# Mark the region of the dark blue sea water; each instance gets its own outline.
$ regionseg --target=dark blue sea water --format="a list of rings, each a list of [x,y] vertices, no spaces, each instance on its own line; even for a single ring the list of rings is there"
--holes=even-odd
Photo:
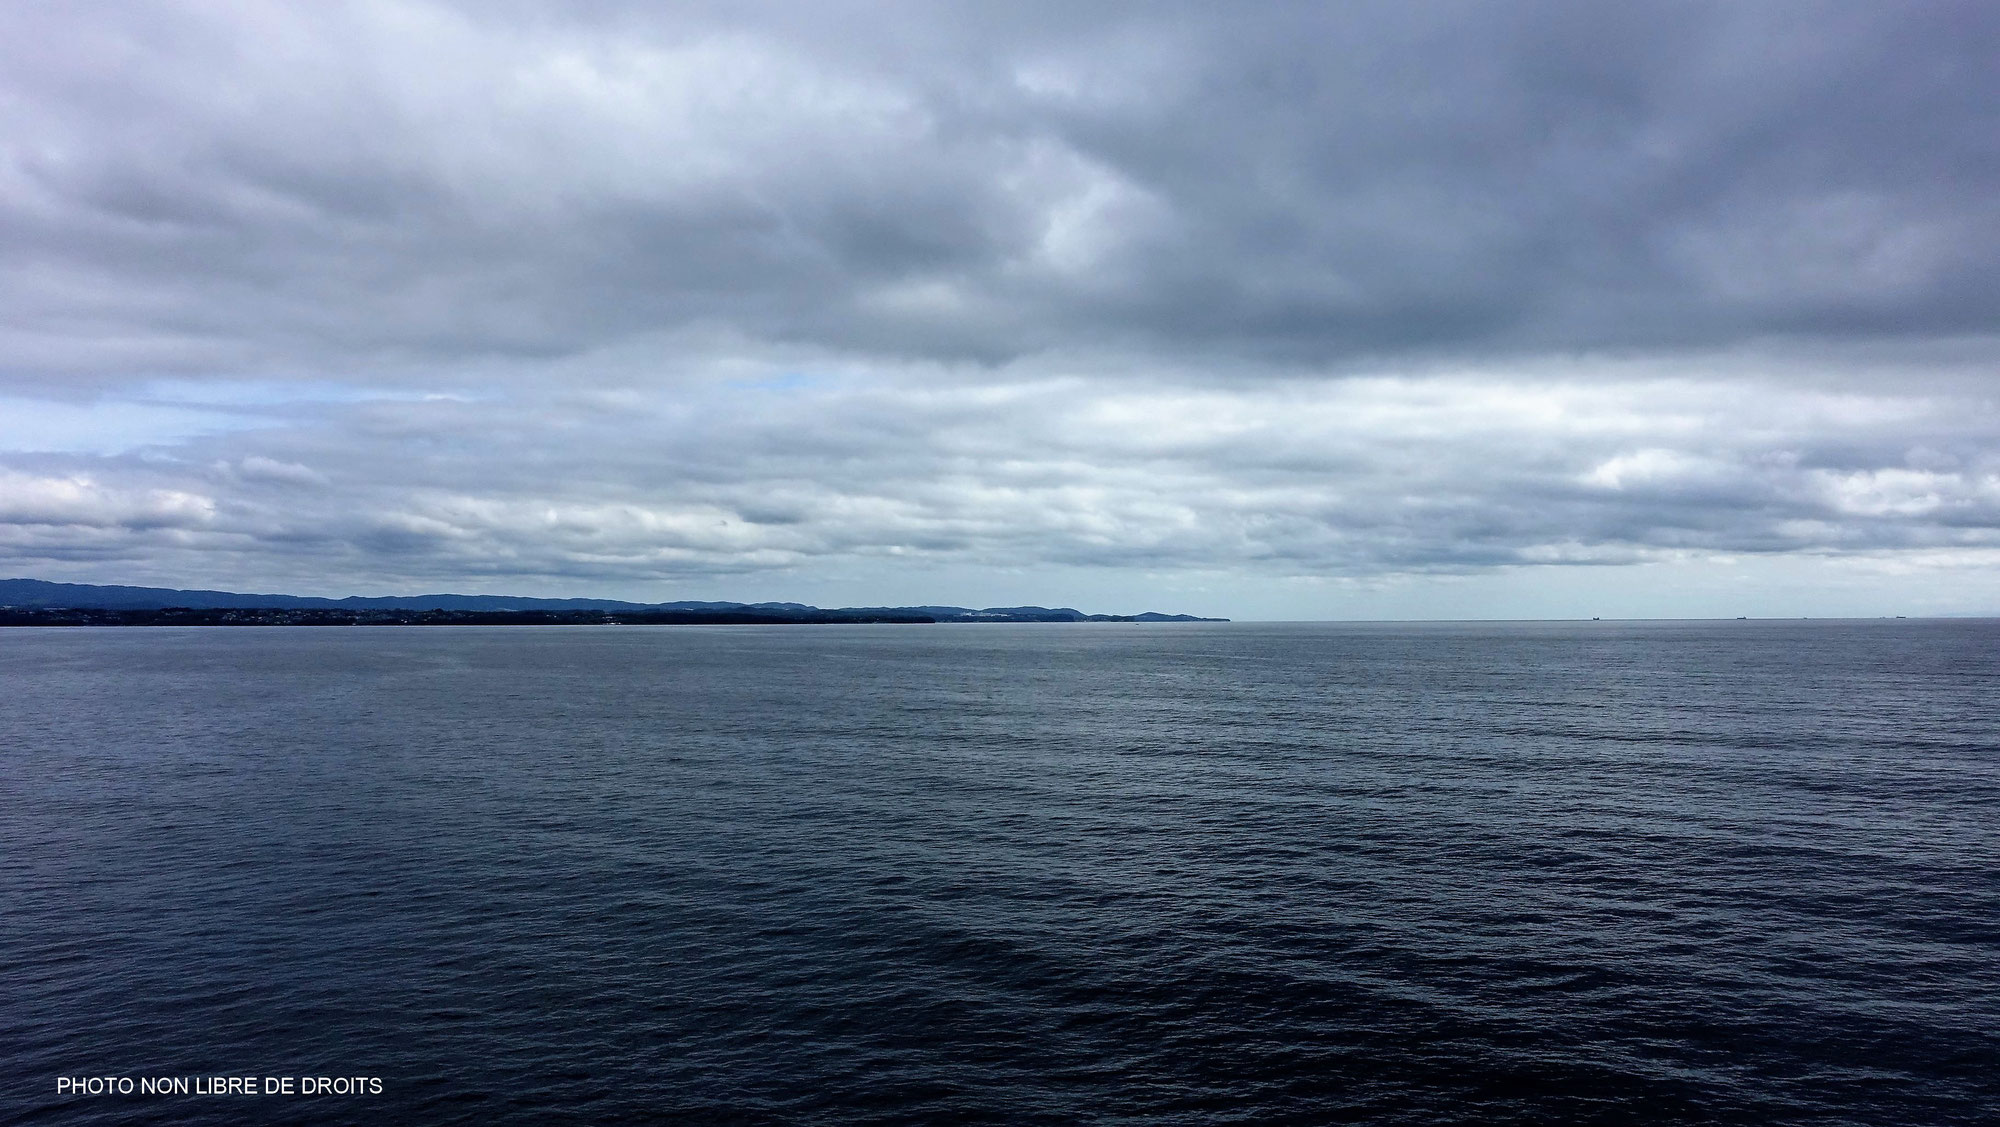
[[[29,1122],[834,1123],[1992,1123],[2000,1120],[2000,622],[1635,624],[10,630],[0,633],[0,1110]],[[376,1077],[379,1096],[58,1096],[59,1077]]]

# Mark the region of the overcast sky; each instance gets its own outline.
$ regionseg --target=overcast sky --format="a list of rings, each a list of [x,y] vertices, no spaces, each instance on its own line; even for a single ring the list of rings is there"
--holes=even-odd
[[[1114,4],[680,3],[15,2],[0,6],[0,575],[339,595],[440,591],[864,603],[1025,603],[1282,618],[2000,613],[2000,5],[1979,2]]]

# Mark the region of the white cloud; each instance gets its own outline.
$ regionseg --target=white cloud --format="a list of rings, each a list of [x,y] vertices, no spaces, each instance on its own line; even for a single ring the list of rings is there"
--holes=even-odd
[[[100,532],[111,530],[141,534],[164,528],[199,528],[213,524],[217,509],[213,499],[193,492],[167,488],[133,488],[108,485],[88,475],[52,476],[0,471],[0,528],[19,526],[80,529],[84,538],[95,542]]]
[[[308,467],[295,462],[286,462],[252,454],[235,465],[235,472],[245,479],[272,482],[295,486],[322,487],[330,484],[326,476]]]

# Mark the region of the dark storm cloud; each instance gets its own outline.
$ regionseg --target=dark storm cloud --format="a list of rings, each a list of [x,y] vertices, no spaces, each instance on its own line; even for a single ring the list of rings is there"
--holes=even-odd
[[[1315,364],[1408,352],[1711,346],[1749,337],[1901,338],[1990,332],[1999,312],[2000,117],[1990,77],[2000,18],[1989,4],[1512,4],[847,6],[462,5],[117,5],[11,6],[0,44],[8,140],[0,173],[0,287],[8,370],[19,385],[185,372],[301,372],[568,354],[689,327],[871,355],[995,360],[1076,347]]]

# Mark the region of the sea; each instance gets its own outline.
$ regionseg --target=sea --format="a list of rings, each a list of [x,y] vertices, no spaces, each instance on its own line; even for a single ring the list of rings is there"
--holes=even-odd
[[[11,629],[0,632],[0,1119],[20,1123],[849,1124],[1992,1124],[2000,1121],[2000,621],[1409,623]]]

